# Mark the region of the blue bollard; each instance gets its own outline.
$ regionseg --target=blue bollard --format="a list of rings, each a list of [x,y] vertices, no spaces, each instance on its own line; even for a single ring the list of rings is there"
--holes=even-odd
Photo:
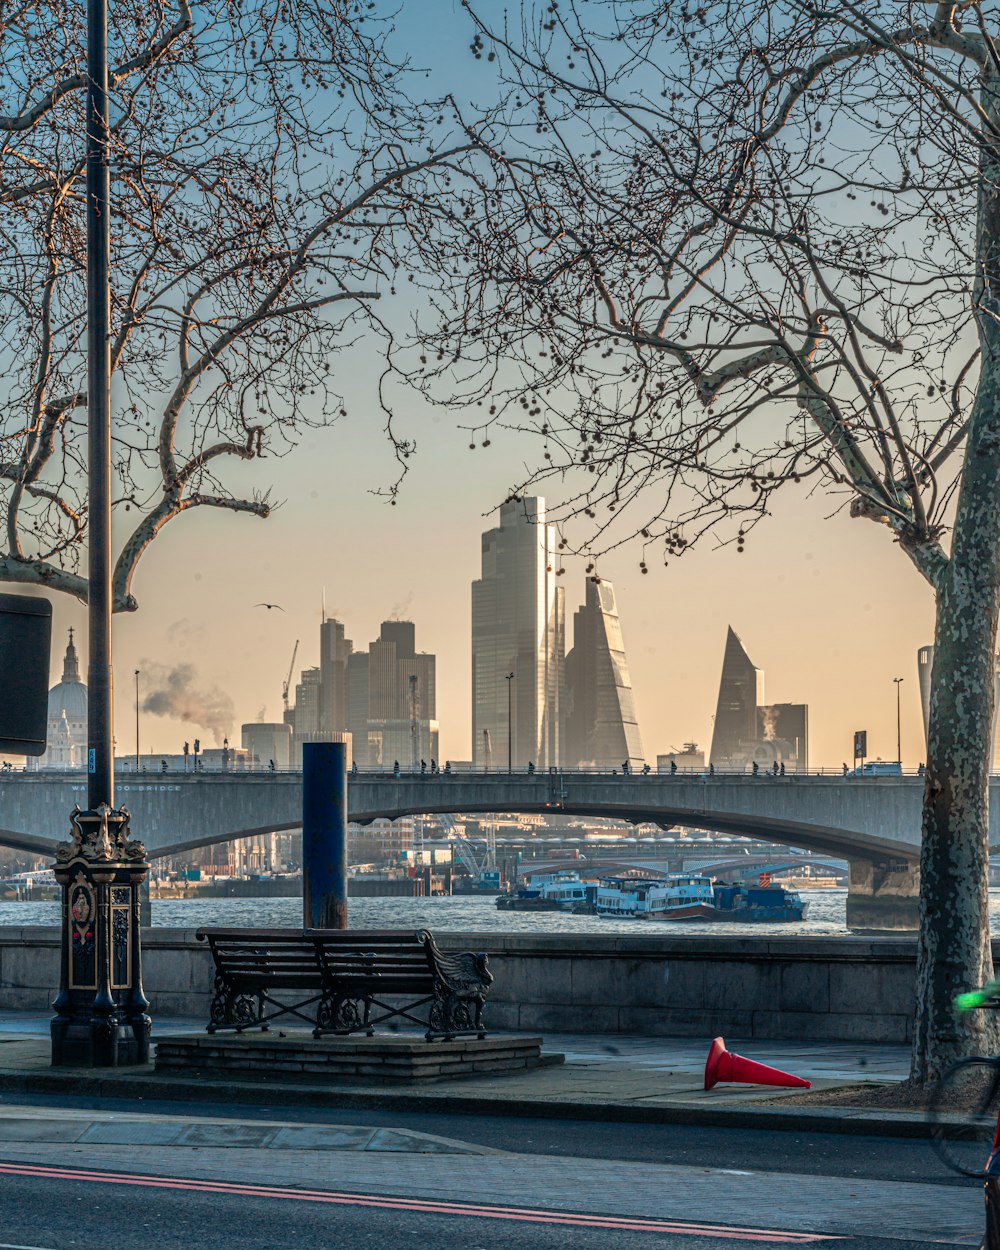
[[[316,929],[348,929],[347,878],[347,768],[345,743],[304,743],[303,748],[303,789],[302,810],[304,927]]]

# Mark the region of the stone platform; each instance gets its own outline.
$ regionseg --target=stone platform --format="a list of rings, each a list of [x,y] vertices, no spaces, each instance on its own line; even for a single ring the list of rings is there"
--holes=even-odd
[[[208,1034],[174,1034],[156,1042],[155,1072],[197,1074],[239,1080],[242,1073],[249,1080],[275,1079],[364,1083],[383,1082],[422,1084],[469,1077],[520,1073],[533,1068],[563,1063],[562,1054],[541,1054],[542,1038],[537,1036],[504,1036],[495,1038],[429,1042],[416,1035],[313,1038],[307,1030],[278,1033]]]

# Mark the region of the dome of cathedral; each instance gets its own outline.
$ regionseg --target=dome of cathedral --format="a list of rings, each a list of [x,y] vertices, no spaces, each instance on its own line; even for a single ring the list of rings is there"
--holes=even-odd
[[[71,629],[69,643],[65,654],[62,681],[50,689],[48,697],[48,718],[50,722],[60,720],[64,713],[67,720],[86,720],[88,703],[87,698],[87,688],[80,678],[78,657],[73,641]]]

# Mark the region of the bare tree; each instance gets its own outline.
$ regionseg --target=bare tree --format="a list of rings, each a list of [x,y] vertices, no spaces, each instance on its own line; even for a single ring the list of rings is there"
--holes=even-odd
[[[435,398],[472,412],[471,444],[486,445],[497,428],[531,431],[541,442],[533,467],[512,493],[555,479],[569,515],[590,522],[576,548],[597,554],[620,542],[642,540],[642,561],[678,559],[708,532],[741,548],[779,489],[796,482],[831,492],[852,515],[881,523],[931,587],[938,607],[923,824],[917,1021],[912,1078],[922,1082],[982,1040],[983,1024],[956,1020],[952,997],[992,976],[986,884],[994,660],[1000,579],[1000,27],[986,5],[792,0],[557,0],[525,8],[507,24],[471,0],[473,55],[497,63],[506,83],[504,123],[477,132],[495,181],[426,246],[462,260],[459,292],[427,286],[439,329],[397,366]]]
[[[244,4],[237,0],[123,0],[111,6],[112,289],[116,515],[131,514],[114,572],[115,611],[135,609],[132,580],[141,556],[163,526],[191,508],[214,507],[266,518],[271,506],[265,485],[247,489],[245,471],[233,478],[234,463],[285,453],[304,427],[327,424],[343,412],[335,355],[357,339],[383,334],[375,303],[390,292],[405,261],[410,223],[427,213],[447,155],[428,138],[436,117],[407,98],[407,70],[390,56],[391,25],[366,6],[339,0],[284,0],[277,4]],[[84,9],[67,1],[17,3],[0,11],[0,362],[0,580],[39,585],[87,598],[79,563],[87,526],[85,451]]]

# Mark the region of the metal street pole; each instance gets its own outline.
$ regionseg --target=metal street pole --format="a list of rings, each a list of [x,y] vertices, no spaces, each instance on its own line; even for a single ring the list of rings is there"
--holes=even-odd
[[[107,0],[87,0],[86,161],[88,506],[88,810],[71,813],[71,840],[57,845],[54,871],[62,892],[62,925],[60,986],[50,1027],[52,1063],[105,1067],[148,1062],[151,1024],[141,982],[139,886],[148,873],[143,844],[130,838],[128,811],[114,809],[111,623],[112,612],[110,348],[110,212]]]
[[[506,677],[508,689],[508,774],[512,774],[512,684],[515,677],[515,672],[510,672]]]
[[[89,534],[88,615],[89,639],[88,693],[88,800],[91,811],[103,804],[114,807],[112,736],[111,597],[111,428],[110,405],[110,237],[109,126],[107,32],[107,0],[88,0],[87,41],[86,159],[88,371],[87,396],[89,498],[88,518]]]
[[[896,688],[897,702],[897,762],[901,765],[901,721],[900,698],[900,686],[904,679],[903,677],[897,677],[893,679]]]
[[[140,771],[140,703],[139,686],[140,670],[136,669],[134,672],[135,682],[135,707],[136,729],[136,769],[137,775]]]

